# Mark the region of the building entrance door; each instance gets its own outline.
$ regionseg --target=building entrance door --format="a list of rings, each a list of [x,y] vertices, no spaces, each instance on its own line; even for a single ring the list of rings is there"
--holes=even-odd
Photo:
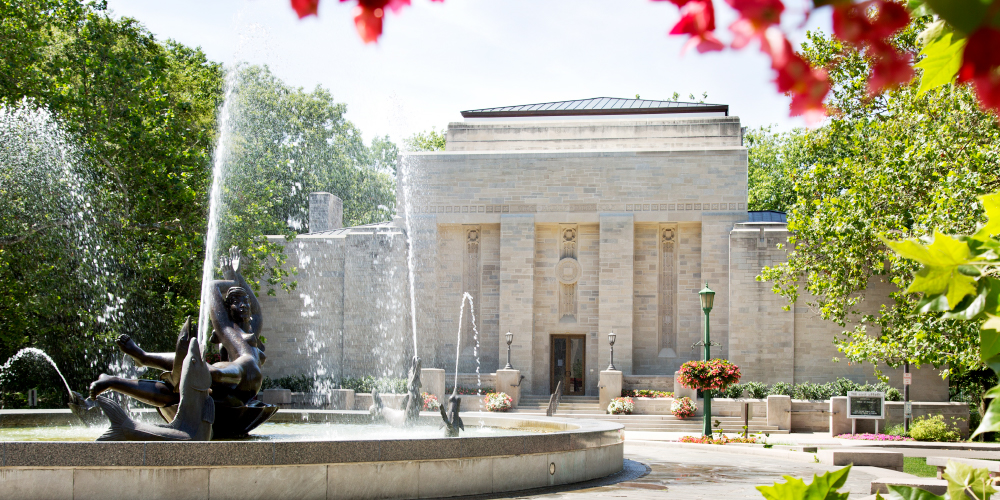
[[[554,392],[559,381],[563,382],[562,395],[585,395],[585,347],[586,335],[551,335],[550,392]]]

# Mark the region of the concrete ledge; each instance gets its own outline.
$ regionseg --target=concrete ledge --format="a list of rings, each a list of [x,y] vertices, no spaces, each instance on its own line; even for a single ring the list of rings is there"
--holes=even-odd
[[[668,441],[648,441],[630,440],[626,443],[630,446],[651,447],[670,447],[704,451],[709,452],[717,452],[744,455],[752,455],[782,459],[812,463],[818,462],[817,454],[775,449],[768,449],[760,447],[727,445],[709,445],[690,443],[684,443]]]
[[[620,471],[623,465],[623,443],[563,452],[433,460],[414,460],[281,466],[230,467],[88,467],[66,468],[36,467],[0,467],[0,490],[19,499],[73,498],[77,500],[127,500],[141,498],[168,498],[172,500],[202,499],[291,498],[314,499],[359,498],[435,498],[445,496],[498,493],[571,483],[604,477]]]
[[[855,465],[862,466],[870,466],[884,468],[899,471],[903,471],[904,457],[903,453],[897,452],[870,450],[834,450],[826,449],[818,451],[817,455],[822,462],[837,466]]]
[[[888,485],[916,487],[930,492],[937,495],[944,495],[947,491],[947,481],[941,479],[923,478],[906,479],[894,478],[879,478],[871,482],[870,494],[881,493],[883,494],[888,493]]]

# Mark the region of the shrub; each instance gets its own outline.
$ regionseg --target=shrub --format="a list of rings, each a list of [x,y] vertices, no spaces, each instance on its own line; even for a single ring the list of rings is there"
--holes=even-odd
[[[632,399],[627,397],[619,397],[621,398],[616,398],[611,401],[607,409],[609,413],[614,415],[623,414],[631,414],[634,410],[634,403]]]
[[[399,394],[407,392],[407,380],[404,378],[383,377],[377,378],[373,376],[367,376],[358,378],[344,378],[340,384],[341,388],[354,390],[357,393],[371,393],[374,388],[380,393],[393,394]]]
[[[459,386],[457,390],[457,395],[477,395],[488,394],[496,391],[494,388],[489,386],[475,387],[469,387]],[[450,386],[446,388],[445,394],[450,394],[454,392],[454,387]]]
[[[745,386],[745,390],[748,396],[753,399],[763,399],[767,397],[768,393],[768,387],[766,384],[759,382],[748,382],[743,386]]]
[[[896,424],[888,427],[885,432],[886,435],[899,436],[908,436],[908,435],[904,428],[904,426],[901,422],[900,424]]]
[[[435,395],[426,392],[422,392],[421,395],[423,399],[422,411],[432,411],[437,410],[441,407],[441,403],[437,399]]]
[[[293,392],[312,392],[315,384],[316,380],[313,376],[305,375],[289,376],[275,379],[265,378],[262,384],[262,389],[287,389]]]
[[[739,382],[741,375],[739,367],[724,359],[712,359],[707,361],[700,361],[696,360],[685,362],[681,367],[678,373],[678,381],[685,387],[702,391],[709,390],[723,390]]]
[[[745,384],[734,384],[724,390],[717,391],[718,397],[727,398],[737,399],[742,397],[745,389]]]
[[[855,382],[849,379],[841,377],[834,381],[827,384],[831,396],[838,396],[842,397],[847,396],[847,393],[851,391],[859,391],[861,386]]]
[[[919,441],[934,441],[938,442],[949,441],[958,441],[961,437],[959,430],[951,423],[946,422],[943,415],[938,414],[915,419],[910,430],[910,436]]]
[[[499,393],[489,392],[484,399],[485,404],[488,411],[497,412],[504,412],[508,410],[512,407],[512,398],[505,393],[501,392]]]
[[[792,387],[790,383],[784,382],[778,382],[769,387],[767,395],[783,395],[792,396]]]
[[[671,398],[674,396],[673,392],[650,390],[627,390],[623,389],[620,397],[631,397],[660,398]]]
[[[825,385],[814,384],[809,382],[803,382],[805,383],[795,385],[792,389],[792,395],[795,399],[818,400],[828,399],[830,392],[830,388]]]
[[[689,397],[684,397],[673,400],[671,407],[671,411],[673,415],[682,418],[686,418],[695,414],[697,409],[696,405]]]

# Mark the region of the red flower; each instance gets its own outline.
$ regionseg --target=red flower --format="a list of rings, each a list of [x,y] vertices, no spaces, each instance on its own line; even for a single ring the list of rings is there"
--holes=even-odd
[[[682,17],[668,34],[675,35],[688,34],[690,38],[683,48],[682,53],[687,51],[692,46],[696,46],[698,51],[702,52],[722,50],[724,46],[713,33],[715,28],[714,9],[711,0],[688,0],[683,3],[681,10]]]
[[[866,42],[877,42],[889,37],[895,32],[905,27],[910,22],[910,17],[905,7],[900,4],[886,0],[871,0],[859,3],[842,3],[834,5],[833,20],[833,29],[838,38],[852,44],[860,45]],[[874,6],[874,15],[869,16],[869,12]]]
[[[991,75],[1000,64],[1000,30],[987,26],[983,26],[971,34],[968,39],[963,54],[963,61],[958,73],[958,82],[968,82],[975,78]]]
[[[319,0],[291,0],[291,5],[300,19],[312,15],[317,15]]]

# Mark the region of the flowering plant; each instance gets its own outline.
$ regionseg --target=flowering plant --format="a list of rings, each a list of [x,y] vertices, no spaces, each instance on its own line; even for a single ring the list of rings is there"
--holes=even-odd
[[[914,441],[914,439],[909,437],[885,434],[880,434],[865,433],[861,434],[845,434],[837,435],[836,438],[841,439],[861,440],[880,441]]]
[[[620,397],[612,400],[607,409],[609,413],[614,415],[623,414],[632,414],[634,407],[634,401],[630,398],[624,397]]]
[[[707,361],[688,361],[681,366],[678,375],[678,381],[685,387],[698,390],[724,390],[730,386],[739,382],[741,374],[739,367],[724,359],[712,359]]]
[[[729,437],[723,434],[716,438],[709,436],[682,436],[679,441],[683,443],[708,444],[722,445],[730,443],[748,443],[753,444],[757,442],[755,437],[750,437],[745,438],[741,437]]]
[[[674,400],[671,405],[671,412],[677,417],[682,419],[694,415],[697,409],[696,405],[689,397],[683,397]]]
[[[498,393],[492,392],[487,394],[484,400],[488,411],[501,412],[509,410],[512,406],[512,398],[505,393],[502,392]]]
[[[657,398],[671,398],[674,396],[673,392],[650,390],[622,390],[622,397],[634,397]]]
[[[438,410],[441,406],[435,395],[426,392],[422,392],[421,394],[423,401],[422,407],[422,411],[431,411]]]

